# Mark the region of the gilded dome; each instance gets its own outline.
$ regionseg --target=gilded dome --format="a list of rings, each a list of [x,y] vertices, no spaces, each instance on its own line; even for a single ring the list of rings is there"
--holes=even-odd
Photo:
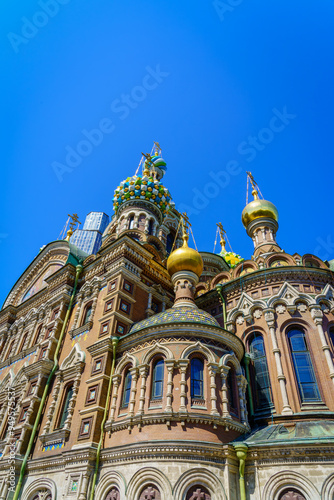
[[[167,263],[167,269],[171,277],[175,273],[181,271],[190,271],[195,273],[199,278],[203,271],[203,261],[201,255],[197,251],[193,249],[188,247],[188,235],[183,236],[184,241],[183,246],[179,248],[172,252],[168,258]]]
[[[262,199],[255,199],[247,204],[242,213],[242,223],[246,228],[253,220],[264,217],[265,218],[269,218],[274,219],[277,223],[278,219],[278,213],[277,209],[274,204],[269,201]]]

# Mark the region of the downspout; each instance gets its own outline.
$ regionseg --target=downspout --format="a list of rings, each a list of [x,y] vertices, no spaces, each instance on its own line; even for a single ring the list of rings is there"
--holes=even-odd
[[[227,317],[226,316],[226,305],[225,300],[222,294],[222,290],[223,286],[222,284],[218,284],[217,286],[216,284],[216,289],[221,301],[223,309],[224,329],[225,328],[226,328]]]
[[[246,374],[247,384],[247,389],[249,402],[249,406],[251,417],[255,416],[254,415],[254,410],[253,399],[251,383],[250,377],[249,366],[250,360],[250,356],[247,352],[244,357],[245,370]]]
[[[112,356],[113,354],[111,370],[108,387],[105,407],[104,411],[104,415],[101,424],[101,433],[96,455],[96,460],[95,467],[91,489],[90,500],[94,500],[95,489],[97,478],[100,461],[101,448],[103,443],[104,433],[104,426],[107,419],[108,414],[110,397],[113,384],[112,379],[114,373],[116,358],[116,351],[119,339],[119,337],[112,337]]]
[[[57,346],[54,355],[54,362],[53,367],[48,377],[40,403],[28,445],[21,467],[19,480],[14,493],[13,500],[18,500],[22,486],[28,459],[30,455],[40,421],[44,406],[53,377],[58,367],[58,357],[62,342],[68,322],[73,304],[79,277],[83,269],[82,265],[76,265],[76,275],[73,289],[70,300],[57,344]]]
[[[239,461],[239,480],[240,496],[240,500],[246,500],[246,491],[244,477],[245,464],[248,448],[248,446],[244,443],[235,443],[233,445],[236,452],[237,457]]]

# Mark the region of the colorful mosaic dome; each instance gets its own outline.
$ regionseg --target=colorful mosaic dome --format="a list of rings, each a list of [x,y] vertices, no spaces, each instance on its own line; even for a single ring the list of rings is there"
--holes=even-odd
[[[164,171],[166,171],[167,170],[166,165],[166,163],[161,156],[157,155],[155,155],[151,157],[150,162],[153,166],[157,167]]]
[[[219,255],[221,255],[229,265],[232,268],[236,267],[236,266],[241,262],[245,260],[239,255],[233,252],[226,252],[221,251]]]
[[[177,323],[194,323],[211,326],[220,327],[220,326],[216,319],[207,312],[194,307],[184,306],[171,308],[163,312],[154,315],[133,325],[129,333],[135,333],[141,330],[151,327],[168,324]]]
[[[159,207],[164,216],[165,216],[170,208],[171,196],[167,188],[163,186],[161,182],[155,179],[151,176],[135,175],[132,177],[128,177],[126,180],[122,181],[115,191],[113,200],[115,213],[123,203],[132,200],[144,200],[152,203]],[[155,157],[160,159],[163,161],[160,157]]]

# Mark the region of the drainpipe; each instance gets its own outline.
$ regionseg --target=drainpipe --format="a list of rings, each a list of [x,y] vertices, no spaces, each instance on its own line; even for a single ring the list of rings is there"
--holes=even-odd
[[[21,467],[19,480],[14,493],[13,500],[18,500],[20,497],[20,493],[22,486],[28,459],[30,455],[40,421],[43,409],[53,377],[58,367],[58,358],[62,342],[68,322],[73,304],[77,286],[79,277],[83,269],[82,265],[76,265],[76,275],[73,289],[70,300],[57,344],[54,356],[54,362],[53,367],[48,377],[40,403],[28,445]]]
[[[227,318],[226,315],[226,305],[225,300],[222,294],[222,290],[223,286],[222,284],[219,284],[215,287],[220,298],[222,304],[223,310],[224,328],[226,327]]]
[[[104,433],[104,426],[107,419],[108,414],[110,397],[113,385],[112,378],[114,374],[115,365],[116,357],[116,351],[119,339],[119,337],[112,337],[112,355],[113,355],[111,371],[109,381],[108,387],[105,407],[104,411],[104,415],[101,424],[101,433],[99,442],[97,450],[95,467],[92,484],[90,496],[90,500],[94,500],[95,489],[97,478],[100,461],[101,448],[103,443]]]
[[[250,356],[247,352],[244,357],[245,370],[246,374],[247,384],[247,388],[249,403],[250,414],[252,418],[254,415],[254,409],[252,391],[250,376],[249,367],[250,360]]]
[[[240,500],[246,500],[246,491],[244,477],[245,464],[248,448],[248,446],[244,443],[235,443],[233,445],[236,452],[237,457],[239,460],[239,480],[240,496]]]

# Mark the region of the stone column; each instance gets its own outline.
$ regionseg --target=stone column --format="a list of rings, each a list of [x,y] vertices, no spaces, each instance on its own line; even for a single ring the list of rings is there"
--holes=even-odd
[[[143,415],[144,413],[145,398],[146,390],[147,375],[148,375],[149,366],[145,364],[139,367],[139,373],[141,377],[141,384],[139,402],[139,408],[137,414],[138,415]]]
[[[73,393],[71,398],[69,402],[68,411],[67,417],[64,424],[64,429],[70,429],[75,406],[78,392],[81,378],[81,375],[83,367],[83,363],[80,363],[76,368],[76,375],[74,380],[73,389]]]
[[[229,371],[229,367],[225,366],[220,367],[222,382],[222,404],[223,412],[222,417],[225,418],[231,418],[228,407],[228,397],[227,386],[226,382],[228,373]]]
[[[58,375],[56,381],[52,396],[52,401],[49,408],[47,415],[47,420],[45,425],[43,429],[43,434],[47,434],[49,433],[52,420],[55,410],[61,385],[62,382],[61,375]]]
[[[327,343],[322,324],[323,322],[323,313],[319,306],[310,308],[311,315],[314,322],[317,327],[322,347],[322,349],[324,352],[326,360],[329,370],[329,375],[334,384],[334,366],[333,362],[330,348]]]
[[[181,413],[185,413],[187,412],[186,401],[186,389],[187,385],[186,378],[186,373],[189,362],[188,358],[183,360],[179,360],[178,364],[180,371],[181,375],[180,386],[180,403],[179,412]]]
[[[214,363],[209,363],[208,365],[210,380],[210,393],[211,409],[210,413],[213,415],[219,416],[219,413],[217,409],[217,397],[216,392],[217,388],[216,383],[216,375],[218,367],[218,365]]]
[[[87,493],[88,485],[91,473],[92,472],[88,471],[84,473],[82,477],[82,482],[79,496],[79,500],[86,500],[87,498]]]
[[[78,322],[81,310],[81,308],[83,300],[83,295],[81,292],[78,296],[78,301],[73,323],[72,330],[76,329],[77,327]]]
[[[242,423],[246,424],[247,425],[246,404],[245,395],[246,390],[247,382],[244,376],[242,375],[237,375],[236,377],[237,379],[238,393],[240,408],[240,416]]]
[[[110,416],[110,420],[112,421],[114,420],[116,407],[118,394],[119,386],[121,379],[121,375],[117,374],[115,375],[114,375],[112,379],[113,383],[113,389],[112,400]]]
[[[280,350],[278,346],[277,341],[275,329],[275,318],[273,310],[265,310],[264,315],[265,319],[269,328],[273,350],[272,348],[273,355],[274,354],[277,372],[277,378],[279,382],[283,404],[282,414],[288,415],[292,415],[293,412],[289,403],[288,396],[286,388],[286,378],[283,371],[281,360],[281,355]]]
[[[131,391],[129,405],[129,409],[128,416],[134,416],[134,409],[135,405],[137,388],[138,372],[138,368],[132,368],[130,371],[132,378]]]
[[[173,379],[174,361],[172,360],[166,360],[165,363],[167,370],[167,371],[168,376],[167,381],[166,405],[165,410],[167,412],[172,412],[173,410],[172,406],[173,390]]]

